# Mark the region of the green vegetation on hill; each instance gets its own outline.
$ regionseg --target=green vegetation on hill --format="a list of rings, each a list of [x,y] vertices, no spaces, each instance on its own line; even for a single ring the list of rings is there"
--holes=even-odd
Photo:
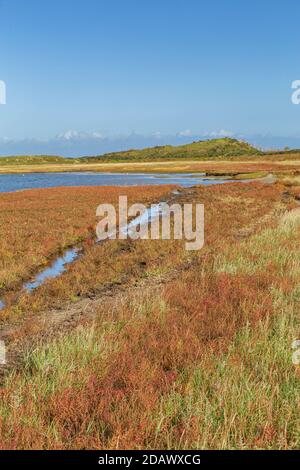
[[[228,159],[241,156],[245,156],[262,155],[262,152],[246,142],[240,141],[230,138],[223,138],[221,139],[215,139],[204,141],[199,141],[179,146],[171,146],[171,145],[152,147],[139,150],[135,149],[125,151],[109,153],[103,155],[77,158],[76,159],[57,156],[20,156],[0,157],[0,165],[36,165],[43,164],[102,163],[125,162],[143,162],[173,160],[198,160],[221,159]]]
[[[45,163],[49,164],[54,163],[54,164],[61,163],[69,163],[73,161],[73,159],[66,158],[59,156],[36,155],[32,155],[34,156],[16,156],[4,157],[0,157],[0,165],[4,165],[6,164],[11,165],[13,164],[18,165],[18,164],[22,165],[31,164],[29,165],[36,164],[41,164]]]
[[[101,156],[93,157],[83,157],[79,160],[87,162],[113,162],[136,161],[153,161],[171,159],[176,159],[203,160],[213,158],[228,158],[238,156],[259,155],[263,153],[246,142],[230,138],[223,138],[221,139],[215,139],[204,141],[199,141],[179,146],[172,146],[170,145],[147,148],[140,150],[131,150],[119,152],[108,153]]]

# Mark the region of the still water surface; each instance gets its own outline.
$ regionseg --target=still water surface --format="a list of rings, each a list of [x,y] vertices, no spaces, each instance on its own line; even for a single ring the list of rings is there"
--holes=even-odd
[[[127,186],[150,185],[158,185],[169,184],[180,185],[184,187],[189,187],[198,184],[209,185],[223,183],[219,180],[206,180],[204,174],[178,173],[171,174],[157,173],[141,173],[137,174],[111,173],[69,172],[71,173],[42,173],[18,174],[8,174],[0,175],[0,192],[13,192],[26,189],[58,187],[63,186]]]

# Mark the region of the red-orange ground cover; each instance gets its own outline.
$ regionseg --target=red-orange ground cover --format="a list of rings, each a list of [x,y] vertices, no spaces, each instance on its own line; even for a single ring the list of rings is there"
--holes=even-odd
[[[170,187],[152,187],[148,186],[139,188],[131,187],[89,187],[38,189],[6,194],[0,194],[0,293],[20,284],[22,280],[26,279],[41,266],[47,264],[52,257],[67,247],[95,236],[95,230],[96,220],[95,215],[97,206],[102,203],[108,203],[117,204],[119,195],[128,195],[129,201],[148,203],[157,200],[170,192]]]
[[[282,235],[289,253],[294,249],[299,232],[276,232],[283,214],[297,207],[294,195],[278,184],[272,186],[231,184],[217,187],[188,189],[178,198],[180,202],[203,202],[206,209],[206,241],[203,251],[187,256],[180,244],[138,241],[131,250],[101,251],[102,263],[106,255],[119,269],[115,279],[121,279],[124,268],[129,267],[128,276],[138,277],[142,272],[134,267],[143,260],[143,269],[150,264],[151,268],[162,269],[170,258],[179,275],[154,291],[150,283],[143,293],[130,290],[113,309],[97,306],[96,323],[88,336],[89,326],[83,323],[78,331],[50,345],[46,351],[41,347],[27,359],[25,372],[20,372],[1,389],[1,401],[7,405],[0,409],[1,448],[189,448],[201,445],[227,447],[288,447],[297,445],[297,432],[292,429],[295,417],[297,384],[294,380],[292,367],[287,370],[285,362],[279,371],[271,353],[269,374],[264,385],[264,374],[259,368],[276,332],[270,329],[270,337],[259,337],[251,344],[251,334],[260,334],[260,324],[267,332],[272,319],[279,312],[279,295],[286,300],[285,309],[289,310],[299,279],[299,274],[291,260],[282,256],[278,259],[278,237]],[[86,286],[85,296],[92,287],[90,275],[85,272],[83,258],[62,279],[69,294],[82,283]],[[24,315],[38,300],[38,296],[62,296],[60,281],[54,280],[32,296],[24,306]],[[249,344],[242,343],[238,354],[232,354],[230,367],[223,373],[223,356],[233,343],[235,336],[245,328]],[[290,417],[291,428],[282,428],[280,408],[274,400],[273,409],[268,409],[268,390],[272,396],[286,407],[284,414]],[[253,270],[235,271],[230,271],[232,265],[239,266],[240,258],[248,256]],[[251,360],[251,353],[260,341],[265,341],[254,369]],[[216,270],[216,261],[220,257],[229,263],[227,270]],[[270,258],[263,267],[259,263],[268,247]],[[87,254],[88,259],[97,258],[96,247],[91,247]],[[89,264],[93,277],[104,266]],[[235,396],[238,392],[245,401],[243,409]],[[246,382],[238,389],[241,370]],[[182,272],[179,268],[188,261],[189,269]],[[289,374],[288,391],[285,396],[286,374]],[[236,366],[239,372],[229,380]],[[277,351],[279,366],[283,360]],[[266,229],[268,236],[259,238]]]

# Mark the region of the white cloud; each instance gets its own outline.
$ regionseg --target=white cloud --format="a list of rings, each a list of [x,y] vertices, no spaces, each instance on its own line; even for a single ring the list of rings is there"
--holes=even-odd
[[[150,135],[153,136],[155,138],[160,139],[162,137],[162,133],[158,131],[159,132],[155,132]]]
[[[75,130],[67,130],[66,132],[58,134],[55,138],[59,140],[71,141],[76,140],[76,141],[80,140],[95,139],[104,139],[105,137],[104,135],[99,132],[79,132]]]
[[[57,138],[60,139],[66,140],[68,141],[72,139],[77,138],[79,134],[77,131],[73,130],[69,130],[65,132],[57,135]]]
[[[222,129],[218,131],[213,131],[206,134],[205,135],[209,137],[214,137],[218,138],[225,137],[232,137],[234,136],[234,132]]]
[[[192,134],[191,130],[187,129],[187,130],[180,131],[178,134],[178,136],[183,137],[187,137],[192,136]]]
[[[104,135],[98,132],[94,132],[90,135],[93,137],[97,139],[104,139],[105,137]]]

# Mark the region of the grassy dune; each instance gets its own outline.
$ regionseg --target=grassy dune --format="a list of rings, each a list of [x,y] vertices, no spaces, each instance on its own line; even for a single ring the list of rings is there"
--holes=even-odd
[[[17,165],[15,166],[24,165],[31,165],[52,164],[57,164],[70,163],[70,159],[58,156],[52,156],[42,155],[40,156],[36,155],[31,156],[18,156],[0,157],[0,165]]]
[[[206,245],[200,252],[186,253],[180,241],[114,242],[108,247],[87,247],[86,256],[71,267],[60,279],[52,280],[30,296],[21,297],[18,315],[24,320],[12,341],[19,343],[29,335],[32,343],[27,344],[19,371],[11,372],[5,379],[1,389],[0,412],[1,448],[119,448],[170,448],[185,449],[192,448],[277,449],[300,448],[299,419],[299,370],[292,362],[291,342],[299,336],[300,263],[299,240],[300,227],[299,188],[280,185],[237,184],[185,190],[179,197],[178,202],[204,202],[206,210]],[[54,304],[63,318],[65,306],[75,301],[79,314],[77,324],[46,337],[44,322],[38,321],[41,310],[45,310],[49,323]],[[102,297],[101,290],[108,283],[112,294]],[[4,314],[13,316],[15,312],[11,306]],[[54,317],[59,331],[59,316]],[[81,210],[74,200],[75,212]]]
[[[96,157],[84,157],[80,160],[91,163],[95,163],[98,159],[99,162],[115,162],[138,161],[144,162],[149,161],[164,160],[189,159],[194,160],[216,158],[231,158],[240,156],[261,155],[262,152],[245,142],[229,138],[223,138],[219,139],[214,139],[177,146],[160,146],[138,150],[130,150],[126,151],[109,153]]]
[[[21,165],[62,164],[66,163],[73,164],[86,164],[125,162],[144,162],[164,160],[190,159],[191,160],[216,158],[231,158],[239,156],[260,155],[262,152],[245,142],[234,139],[226,138],[195,142],[179,146],[160,146],[142,149],[108,153],[100,156],[84,157],[74,159],[70,159],[57,156],[23,156],[0,157],[0,165]]]

